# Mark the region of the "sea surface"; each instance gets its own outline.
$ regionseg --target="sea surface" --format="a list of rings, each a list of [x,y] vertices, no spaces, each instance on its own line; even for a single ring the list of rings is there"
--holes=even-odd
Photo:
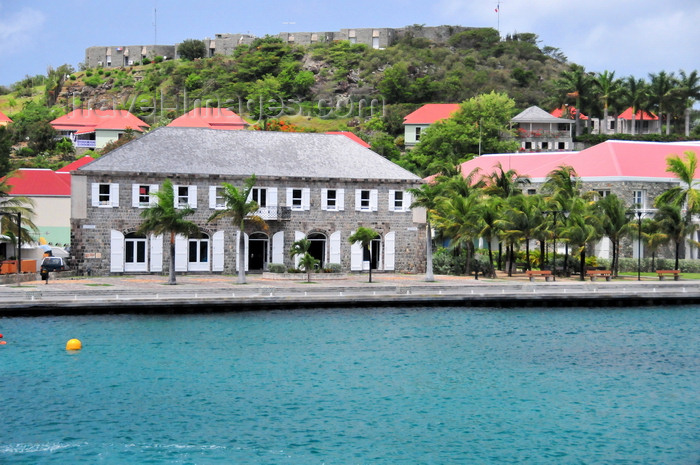
[[[136,315],[0,318],[0,330],[8,344],[0,346],[0,464],[297,464],[301,465],[502,464],[700,464],[700,307],[685,307],[528,309],[432,308],[314,309],[169,316]],[[73,337],[82,340],[82,351],[66,352],[64,344]]]

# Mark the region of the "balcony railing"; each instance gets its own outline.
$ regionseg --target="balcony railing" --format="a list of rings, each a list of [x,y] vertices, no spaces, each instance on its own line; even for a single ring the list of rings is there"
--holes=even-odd
[[[74,142],[75,146],[78,147],[91,148],[95,148],[96,146],[96,140],[92,140],[76,139]]]
[[[262,207],[253,214],[266,221],[272,220],[283,221],[287,221],[291,219],[291,207]]]
[[[554,139],[571,138],[571,133],[568,131],[553,131],[533,130],[531,131],[520,129],[517,132],[517,138],[531,138],[550,139]]]

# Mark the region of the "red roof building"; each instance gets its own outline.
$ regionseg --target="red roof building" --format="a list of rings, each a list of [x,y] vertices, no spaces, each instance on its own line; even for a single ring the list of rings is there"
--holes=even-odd
[[[404,118],[405,136],[405,144],[407,148],[413,147],[419,142],[421,133],[425,129],[435,122],[449,118],[460,108],[460,104],[426,104],[408,115]]]
[[[239,130],[247,128],[248,124],[242,117],[230,110],[225,108],[210,108],[195,108],[187,113],[173,120],[168,126],[175,127],[199,127],[224,130]]]
[[[562,107],[554,109],[550,113],[553,117],[568,119],[575,119],[578,111],[574,106],[570,105],[563,105]],[[580,112],[579,119],[582,120],[589,120],[588,116]]]
[[[34,224],[39,228],[39,235],[54,244],[66,244],[70,242],[71,186],[71,177],[70,172],[92,161],[92,157],[86,156],[71,163],[56,171],[48,169],[19,169],[14,172],[14,176],[8,178],[7,183],[10,187],[9,196],[29,197],[34,203]]]
[[[11,119],[2,112],[0,112],[0,126],[5,126],[8,124],[13,122]]]
[[[90,110],[77,109],[50,122],[51,126],[62,135],[71,139],[77,147],[96,148],[102,148],[108,143],[119,139],[128,129],[138,132],[145,132],[150,126],[126,110]]]

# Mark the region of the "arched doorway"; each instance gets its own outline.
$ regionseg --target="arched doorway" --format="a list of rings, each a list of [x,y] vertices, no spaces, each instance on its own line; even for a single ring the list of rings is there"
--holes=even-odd
[[[326,245],[327,239],[325,235],[321,233],[310,233],[307,237],[311,244],[309,248],[309,254],[319,261],[319,268],[324,268],[326,261]]]
[[[146,236],[140,235],[133,233],[129,233],[124,236],[124,271],[129,272],[143,272],[148,271],[147,256],[147,240]]]
[[[248,271],[263,271],[268,263],[269,238],[266,233],[257,232],[250,235],[248,241]]]

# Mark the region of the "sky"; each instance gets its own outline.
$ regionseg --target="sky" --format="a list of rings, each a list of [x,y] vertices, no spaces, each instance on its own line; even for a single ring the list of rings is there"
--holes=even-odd
[[[92,0],[0,0],[0,85],[9,85],[29,75],[46,74],[47,68],[68,64],[76,68],[85,58],[85,49],[91,46],[174,44],[189,38],[203,39],[219,33],[249,33],[259,36],[284,32],[336,31],[344,28],[458,25],[470,27],[494,27],[503,35],[529,31],[539,37],[539,46],[557,47],[569,60],[592,72],[615,71],[617,77],[633,76],[646,79],[650,73],[700,70],[700,0],[434,0],[430,1],[398,0],[355,0],[351,2],[332,0],[272,0],[241,2],[210,0],[198,2],[179,0],[122,0],[115,2]]]

